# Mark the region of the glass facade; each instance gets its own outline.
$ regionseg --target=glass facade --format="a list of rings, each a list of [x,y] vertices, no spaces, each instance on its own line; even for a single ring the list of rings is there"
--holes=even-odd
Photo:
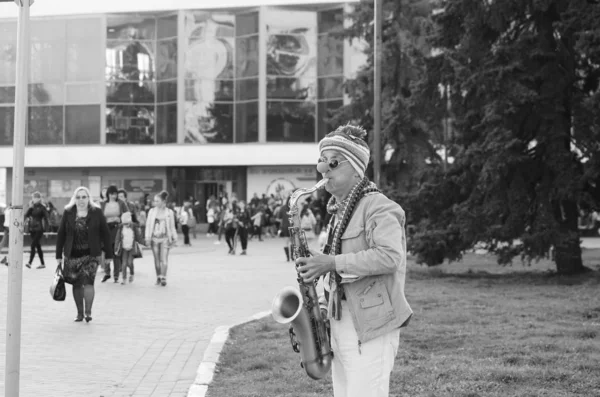
[[[182,10],[164,13],[129,13],[92,16],[32,19],[27,145],[156,144],[189,144],[275,142],[315,142],[332,129],[329,119],[331,112],[344,104],[344,41],[340,36],[344,21],[343,4],[336,8],[310,11],[283,7],[268,7],[239,11]],[[17,26],[16,21],[0,20],[0,145],[11,145],[13,141]]]
[[[102,38],[102,17],[86,17],[81,18],[34,20],[31,25],[28,125],[26,143],[30,145],[98,144],[101,140],[100,116],[101,114],[103,73]],[[16,68],[16,22],[0,22],[0,145],[12,145],[13,141]]]

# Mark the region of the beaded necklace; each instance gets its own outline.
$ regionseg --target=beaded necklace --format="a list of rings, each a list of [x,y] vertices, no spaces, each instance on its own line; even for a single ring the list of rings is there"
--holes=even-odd
[[[338,211],[343,208],[342,214],[333,231],[333,237],[329,254],[334,256],[341,254],[341,238],[350,220],[356,206],[360,199],[370,192],[381,192],[374,183],[370,182],[368,178],[366,176],[354,186],[345,200],[337,204],[335,198],[331,197],[327,206],[328,212],[336,215]],[[335,283],[337,288],[331,288],[332,291],[336,291],[330,298],[330,308],[332,317],[338,321],[341,317],[340,303],[343,292],[341,285],[341,276],[334,270],[330,275],[330,283]]]

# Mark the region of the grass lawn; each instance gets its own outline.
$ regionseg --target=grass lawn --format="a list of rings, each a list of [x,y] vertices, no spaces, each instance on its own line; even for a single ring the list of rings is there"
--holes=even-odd
[[[402,330],[400,347],[391,379],[390,396],[457,397],[497,396],[542,397],[575,396],[600,397],[600,250],[585,250],[584,263],[594,272],[572,277],[560,277],[548,272],[555,267],[545,260],[528,267],[516,264],[511,267],[499,267],[492,256],[469,254],[460,262],[429,268],[409,263],[406,287],[407,298],[414,312],[410,325]],[[233,328],[223,351],[207,396],[214,397],[261,396],[320,397],[333,395],[330,377],[320,381],[312,381],[299,366],[299,355],[291,350],[286,326],[277,324],[269,317]]]

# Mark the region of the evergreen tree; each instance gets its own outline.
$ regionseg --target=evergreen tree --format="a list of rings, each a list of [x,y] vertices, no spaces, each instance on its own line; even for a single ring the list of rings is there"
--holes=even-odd
[[[393,153],[388,163],[382,164],[382,185],[401,191],[412,191],[418,187],[419,174],[427,167],[426,158],[435,163],[440,161],[435,146],[439,138],[442,126],[438,119],[434,125],[410,111],[412,97],[414,93],[416,83],[420,80],[425,69],[425,60],[432,49],[426,38],[433,33],[432,12],[435,2],[431,0],[383,0],[384,20],[382,24],[382,95],[380,99],[382,108],[382,146],[393,149]],[[363,41],[366,45],[365,53],[369,56],[366,65],[358,71],[356,78],[346,82],[346,91],[351,99],[350,105],[343,107],[332,116],[332,124],[339,125],[351,121],[357,122],[370,132],[373,127],[373,28],[374,5],[372,1],[357,3],[349,17],[353,24],[344,34],[347,39]],[[372,132],[368,136],[372,146]]]
[[[444,10],[436,19],[438,28],[431,44],[442,52],[426,62],[427,69],[414,102],[416,110],[425,107],[441,83],[450,87],[457,153],[455,163],[445,172],[438,167],[429,170],[426,181],[407,204],[418,231],[411,247],[425,264],[436,265],[447,259],[458,259],[464,251],[481,242],[492,252],[498,253],[500,263],[507,263],[517,256],[527,259],[541,258],[551,253],[560,274],[571,274],[583,271],[578,229],[579,209],[598,208],[600,201],[600,160],[598,154],[600,138],[600,92],[598,88],[600,72],[600,5],[594,0],[452,0],[444,3]]]

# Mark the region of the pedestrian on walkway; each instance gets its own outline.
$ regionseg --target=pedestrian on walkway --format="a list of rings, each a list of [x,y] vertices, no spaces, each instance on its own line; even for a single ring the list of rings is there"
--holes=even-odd
[[[127,283],[127,271],[130,270],[129,279],[130,284],[134,279],[134,265],[133,261],[135,256],[139,255],[139,244],[144,244],[138,225],[132,221],[132,217],[130,211],[121,215],[121,224],[117,232],[115,244],[115,256],[119,256],[121,260],[122,270],[122,279],[121,284],[124,285]]]
[[[13,204],[9,204],[9,206],[5,208],[4,213],[5,219],[4,217],[3,228],[3,237],[1,242],[0,243],[0,250],[5,247],[8,247],[9,243],[9,230],[11,211],[11,205]],[[6,265],[8,267],[8,263],[7,256],[4,256],[4,257],[1,262],[1,263]]]
[[[106,219],[110,233],[111,239],[111,252],[114,252],[114,247],[117,231],[121,221],[121,217],[123,213],[129,212],[127,205],[124,201],[118,199],[118,188],[112,185],[107,188],[105,198],[101,205],[101,208]],[[114,263],[113,267],[114,277],[114,282],[118,283],[121,267],[120,257],[114,257]],[[111,278],[110,262],[106,261],[104,266],[105,270],[105,274],[102,280],[104,282]]]
[[[156,285],[166,286],[166,280],[168,265],[168,257],[170,249],[176,244],[178,236],[175,225],[175,215],[173,211],[167,207],[167,202],[168,194],[165,190],[154,196],[154,207],[148,212],[147,219],[145,237],[145,245],[151,247],[153,253],[156,273],[157,277]]]
[[[232,203],[228,203],[224,211],[222,221],[225,238],[227,244],[229,248],[229,254],[235,255],[237,234],[238,228],[238,220],[236,217],[236,209]]]
[[[181,225],[181,229],[184,237],[184,246],[191,246],[189,234],[190,230],[190,224],[189,226],[190,219],[193,219],[193,215],[192,215],[188,205],[188,202],[184,202],[181,208],[179,209],[178,220]]]
[[[102,259],[102,252],[104,252],[105,261],[109,262],[113,256],[112,244],[106,219],[100,207],[92,200],[89,190],[84,187],[79,187],[75,191],[70,201],[66,206],[57,235],[56,252],[56,258],[62,270],[66,283],[72,284],[73,290],[73,296],[77,310],[77,316],[74,322],[82,322],[85,317],[87,323],[92,320],[92,307],[95,295],[94,283],[98,266]]]
[[[49,224],[49,213],[42,201],[42,197],[40,192],[36,191],[32,195],[30,206],[25,215],[25,221],[28,222],[31,241],[30,254],[29,261],[26,265],[27,268],[31,268],[33,260],[37,251],[41,263],[36,269],[44,269],[45,267],[44,259],[41,244],[41,240]]]
[[[242,251],[240,255],[247,255],[248,235],[248,228],[252,227],[250,213],[244,201],[241,200],[237,202],[238,208],[237,212],[238,226],[237,235],[239,238],[241,243]]]

